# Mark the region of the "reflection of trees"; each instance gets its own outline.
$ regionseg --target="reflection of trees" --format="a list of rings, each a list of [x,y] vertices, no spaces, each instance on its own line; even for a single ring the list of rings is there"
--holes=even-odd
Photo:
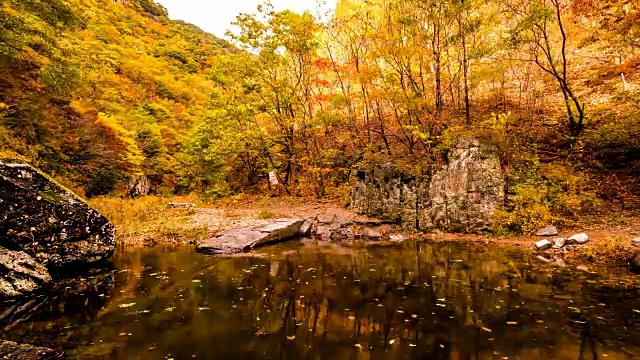
[[[604,343],[610,346],[618,341],[634,345],[633,332],[623,335],[619,333],[636,327],[638,321],[620,308],[598,308],[597,303],[611,303],[631,294],[615,295],[616,285],[588,281],[584,276],[549,267],[541,267],[516,253],[502,253],[481,248],[463,252],[455,245],[406,244],[402,250],[376,249],[346,249],[341,247],[288,244],[259,251],[260,257],[240,257],[220,258],[203,256],[186,251],[166,253],[154,249],[120,257],[118,267],[129,270],[116,272],[116,287],[108,303],[87,304],[94,316],[76,317],[68,313],[55,323],[52,318],[40,317],[52,333],[71,325],[68,348],[82,345],[75,355],[104,355],[113,358],[163,358],[169,354],[175,358],[257,358],[359,358],[367,353],[387,359],[413,357],[472,359],[496,358],[494,351],[504,356],[526,358],[592,358]],[[13,326],[23,334],[34,329],[44,331],[32,323]],[[136,303],[129,308],[119,308],[124,303]],[[294,249],[283,254],[282,248]]]

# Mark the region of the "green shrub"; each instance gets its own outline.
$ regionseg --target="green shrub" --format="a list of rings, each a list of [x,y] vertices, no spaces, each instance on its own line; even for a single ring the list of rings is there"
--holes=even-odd
[[[505,234],[509,233],[522,234],[531,234],[541,227],[552,224],[559,225],[570,223],[578,216],[589,212],[596,208],[599,202],[594,193],[588,186],[588,180],[585,175],[577,173],[567,164],[541,164],[536,159],[521,161],[515,164],[509,180],[507,191],[509,195],[506,207],[495,212],[493,229],[496,233]]]

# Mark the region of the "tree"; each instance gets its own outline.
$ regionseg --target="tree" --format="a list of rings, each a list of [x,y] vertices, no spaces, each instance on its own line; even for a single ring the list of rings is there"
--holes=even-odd
[[[574,139],[578,137],[584,127],[585,109],[585,104],[578,98],[569,82],[567,51],[568,38],[563,18],[563,11],[567,6],[560,0],[537,0],[532,2],[508,4],[511,10],[518,18],[517,24],[511,31],[511,36],[510,40],[512,44],[525,45],[535,64],[546,73],[553,77],[558,84],[564,99],[570,136]],[[554,43],[553,38],[554,34],[553,29],[555,27],[559,36],[559,44]]]

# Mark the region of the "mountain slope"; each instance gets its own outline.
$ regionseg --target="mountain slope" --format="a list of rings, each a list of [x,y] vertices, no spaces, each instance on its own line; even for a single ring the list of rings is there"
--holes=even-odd
[[[207,78],[208,63],[231,48],[227,43],[188,24],[169,20],[165,9],[149,0],[116,1],[106,0],[10,0],[0,10],[0,159],[15,159],[32,163],[83,188],[89,196],[107,193],[125,185],[133,174],[148,174],[157,190],[176,188],[179,176],[176,156],[188,131],[208,110],[208,96],[215,88]]]

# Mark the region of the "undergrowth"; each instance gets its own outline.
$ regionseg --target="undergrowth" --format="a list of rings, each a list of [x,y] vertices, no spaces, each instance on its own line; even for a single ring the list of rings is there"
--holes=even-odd
[[[118,246],[143,246],[166,245],[176,245],[199,242],[207,235],[207,226],[197,225],[190,222],[190,216],[194,212],[193,208],[169,208],[167,204],[172,201],[166,198],[151,196],[142,197],[135,199],[102,196],[94,198],[89,201],[90,205],[99,211],[111,221],[116,227],[116,238]]]

